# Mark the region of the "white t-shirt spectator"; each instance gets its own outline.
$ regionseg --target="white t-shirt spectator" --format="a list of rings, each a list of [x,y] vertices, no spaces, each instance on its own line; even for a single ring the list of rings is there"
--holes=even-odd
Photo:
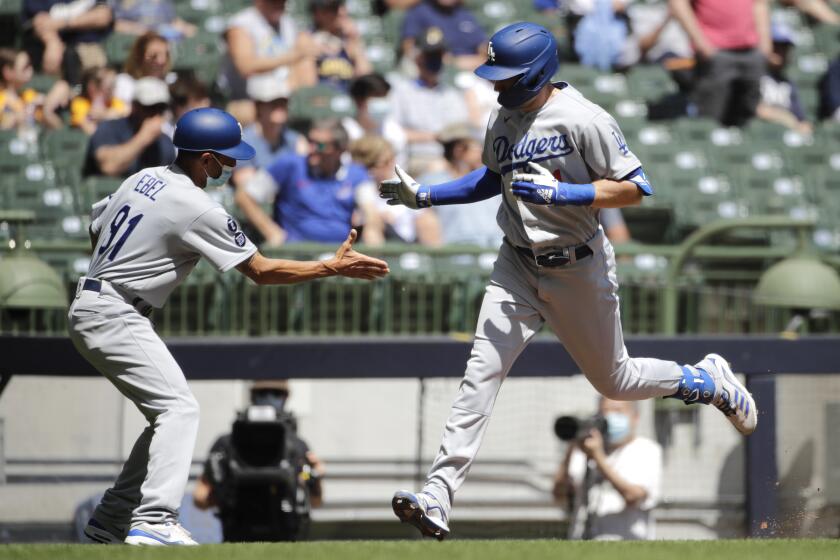
[[[228,23],[227,30],[234,28],[241,28],[247,31],[252,41],[255,55],[261,57],[272,57],[291,51],[294,46],[297,35],[297,30],[291,17],[285,14],[281,18],[278,27],[272,26],[255,7],[249,7],[235,14]],[[218,78],[218,85],[233,99],[242,99],[247,98],[246,81],[237,71],[229,55],[225,54]],[[290,66],[280,66],[269,73],[286,83],[289,79]]]
[[[589,489],[585,496],[583,491],[587,472],[587,457],[581,450],[575,449],[570,459],[568,474],[574,490],[573,508],[569,528],[569,537],[579,539],[585,536],[585,529],[588,524],[587,535],[596,540],[647,540],[655,538],[655,523],[652,516],[652,510],[659,501],[662,471],[662,450],[659,444],[646,438],[636,437],[628,443],[608,454],[607,462],[626,481],[644,488],[648,495],[639,506],[628,507],[623,497],[593,464],[589,471],[590,482],[586,485]]]

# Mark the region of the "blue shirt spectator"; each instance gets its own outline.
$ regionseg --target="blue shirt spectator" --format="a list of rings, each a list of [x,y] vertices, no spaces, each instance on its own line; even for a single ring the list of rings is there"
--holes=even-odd
[[[281,155],[265,168],[257,171],[236,193],[236,201],[249,221],[259,232],[270,247],[289,242],[310,241],[332,243],[343,241],[353,224],[354,213],[358,208],[364,211],[362,197],[367,196],[364,187],[370,180],[366,171],[362,166],[349,162],[347,152],[348,139],[346,133],[337,120],[316,121],[308,132],[309,152],[307,156]],[[272,204],[273,220],[269,218],[259,204]]]
[[[462,0],[427,0],[407,10],[401,33],[401,40],[404,55],[408,55],[416,39],[428,29],[435,27],[442,31],[447,51],[457,58],[466,57],[467,61],[480,63],[484,61],[486,45],[488,37],[471,11],[462,5]]]

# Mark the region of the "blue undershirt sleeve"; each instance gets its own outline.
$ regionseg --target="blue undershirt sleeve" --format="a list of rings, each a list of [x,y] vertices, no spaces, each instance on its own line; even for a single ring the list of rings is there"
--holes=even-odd
[[[431,200],[433,206],[476,202],[490,198],[500,194],[502,189],[502,182],[501,175],[484,166],[474,171],[457,179],[448,182],[430,186]]]

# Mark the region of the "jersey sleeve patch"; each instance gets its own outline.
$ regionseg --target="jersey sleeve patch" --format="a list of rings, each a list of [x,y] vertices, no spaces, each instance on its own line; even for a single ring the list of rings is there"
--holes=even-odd
[[[644,196],[650,196],[654,194],[654,190],[647,177],[642,167],[638,167],[628,175],[625,179],[634,183],[642,192]]]

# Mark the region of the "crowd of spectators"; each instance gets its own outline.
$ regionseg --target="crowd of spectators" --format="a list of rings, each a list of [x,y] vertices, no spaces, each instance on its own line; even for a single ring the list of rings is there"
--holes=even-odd
[[[170,164],[175,154],[171,142],[175,120],[188,109],[214,104],[224,106],[240,120],[246,140],[257,148],[256,159],[237,168],[230,185],[229,197],[269,245],[298,241],[342,241],[348,226],[361,227],[364,242],[400,241],[433,245],[452,242],[496,246],[502,236],[494,221],[498,198],[471,206],[438,208],[412,214],[381,204],[374,185],[391,175],[396,162],[425,182],[445,181],[480,167],[483,129],[496,98],[491,86],[469,76],[485,58],[491,32],[462,0],[374,0],[372,13],[405,12],[393,47],[397,62],[383,74],[374,71],[364,26],[352,17],[344,0],[304,0],[306,18],[293,17],[285,0],[259,0],[224,19],[218,34],[218,70],[207,84],[193,71],[173,71],[178,44],[207,31],[179,17],[173,0],[24,0],[18,49],[0,48],[0,129],[75,127],[90,136],[82,174],[124,177],[145,166]],[[668,0],[656,4],[618,0],[531,0],[547,24],[565,30],[564,59],[621,72],[641,64],[663,66],[679,85],[678,102],[669,106],[667,117],[708,117],[726,125],[742,126],[757,117],[809,135],[816,117],[838,119],[840,102],[840,64],[832,64],[820,85],[823,96],[820,115],[807,115],[785,68],[797,41],[786,25],[773,23],[768,0]],[[334,119],[295,119],[291,111],[296,93],[324,87],[347,101],[350,110],[336,112]],[[826,2],[785,0],[820,25],[840,24],[839,15]],[[109,67],[104,40],[112,33],[134,38],[123,64]],[[604,227],[617,243],[630,238],[619,212],[603,216]],[[27,86],[35,73],[56,78],[43,92]]]

